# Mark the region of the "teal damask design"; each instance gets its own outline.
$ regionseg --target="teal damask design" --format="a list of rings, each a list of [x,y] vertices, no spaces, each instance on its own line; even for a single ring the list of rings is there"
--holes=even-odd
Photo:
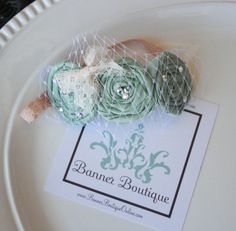
[[[107,169],[114,170],[121,166],[122,167],[127,169],[134,170],[134,176],[138,179],[145,183],[150,183],[152,176],[151,171],[156,168],[161,168],[164,172],[164,174],[169,175],[171,171],[169,167],[165,164],[163,160],[169,156],[168,152],[163,150],[155,152],[153,152],[148,155],[144,155],[143,152],[145,148],[143,135],[144,133],[144,124],[139,124],[137,130],[136,128],[134,132],[129,138],[125,140],[125,145],[120,148],[117,144],[117,142],[109,131],[106,130],[102,133],[106,141],[95,142],[91,143],[90,147],[91,149],[102,148],[106,155],[101,161],[100,165],[102,169],[106,170]]]

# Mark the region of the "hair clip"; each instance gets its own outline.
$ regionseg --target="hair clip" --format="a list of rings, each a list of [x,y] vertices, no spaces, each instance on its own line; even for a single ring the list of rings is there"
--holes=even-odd
[[[83,56],[83,63],[76,64],[69,61],[62,62],[51,67],[46,77],[46,91],[38,98],[27,106],[21,113],[21,117],[30,123],[35,119],[40,112],[51,106],[55,108],[63,120],[71,124],[79,124],[83,125],[92,121],[98,113],[105,119],[113,122],[124,123],[143,118],[158,107],[169,113],[180,114],[191,97],[192,87],[192,82],[190,73],[186,64],[175,54],[168,51],[160,51],[159,47],[140,39],[133,40],[127,40],[109,47],[97,46],[92,46],[88,48]],[[117,54],[118,50],[123,51],[126,45],[132,42],[138,42],[144,46],[151,54],[156,53],[157,56],[143,64],[128,52],[121,52]],[[120,54],[126,54],[124,57]]]

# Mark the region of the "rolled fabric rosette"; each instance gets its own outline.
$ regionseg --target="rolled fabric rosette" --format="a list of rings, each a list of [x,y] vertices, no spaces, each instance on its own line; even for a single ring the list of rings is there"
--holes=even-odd
[[[103,116],[106,120],[120,123],[124,123],[139,119],[144,117],[148,114],[155,109],[157,100],[156,93],[152,77],[148,72],[146,72],[143,66],[132,58],[125,57],[116,61],[117,66],[100,70],[97,76],[98,81],[101,89],[100,94],[100,99],[98,105],[98,113]]]
[[[67,122],[71,124],[85,124],[91,121],[94,117],[96,113],[96,102],[98,95],[98,89],[96,84],[93,80],[93,78],[90,74],[90,70],[87,68],[80,69],[80,66],[70,62],[65,62],[53,66],[49,72],[47,79],[47,93],[52,105],[59,113],[63,119]]]
[[[148,70],[156,82],[156,86],[157,102],[161,107],[163,107],[166,112],[176,114],[180,114],[183,110],[185,106],[191,98],[192,86],[192,82],[190,73],[185,63],[178,57],[174,54],[167,51],[165,51],[160,53],[153,59],[149,62],[148,66]]]

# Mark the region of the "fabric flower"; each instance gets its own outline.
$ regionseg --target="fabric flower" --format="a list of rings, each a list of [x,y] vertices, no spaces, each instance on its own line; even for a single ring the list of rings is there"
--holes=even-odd
[[[99,71],[97,78],[101,86],[100,99],[98,106],[98,113],[102,115],[106,120],[116,122],[123,123],[142,118],[154,109],[156,105],[156,94],[154,90],[154,86],[152,78],[144,69],[142,65],[136,61],[130,58],[123,58],[115,62],[110,62],[106,67]]]
[[[53,66],[49,72],[47,80],[47,92],[50,100],[52,104],[57,110],[66,122],[73,124],[80,124],[82,125],[91,121],[94,117],[96,113],[96,101],[99,94],[98,91],[98,86],[93,80],[93,76],[91,76],[92,70],[86,67],[82,69],[77,65],[73,63],[69,62],[65,62]]]
[[[167,51],[163,51],[159,55],[149,62],[148,66],[148,70],[152,76],[156,81],[156,86],[157,98],[158,104],[164,108],[166,112],[176,114],[180,114],[189,100],[191,96],[192,88],[192,83],[190,73],[187,67],[183,61],[178,57],[174,54]]]

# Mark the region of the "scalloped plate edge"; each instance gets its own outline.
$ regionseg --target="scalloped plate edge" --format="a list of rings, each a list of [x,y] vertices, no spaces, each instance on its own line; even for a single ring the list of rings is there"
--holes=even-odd
[[[23,28],[30,22],[39,15],[41,14],[54,5],[63,0],[36,0],[36,1],[32,3],[26,7],[17,14],[8,22],[0,29],[0,51],[2,51],[8,42]]]

